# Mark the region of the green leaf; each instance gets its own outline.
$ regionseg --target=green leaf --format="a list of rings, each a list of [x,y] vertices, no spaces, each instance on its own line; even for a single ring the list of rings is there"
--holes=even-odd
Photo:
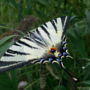
[[[7,36],[0,40],[0,46],[5,43],[9,40],[10,40],[14,37],[18,35],[9,35],[11,36]]]
[[[89,85],[90,85],[90,80],[86,80],[88,81],[83,81],[78,84]]]
[[[0,58],[4,53],[13,43],[14,42],[12,42],[8,42],[0,46]]]

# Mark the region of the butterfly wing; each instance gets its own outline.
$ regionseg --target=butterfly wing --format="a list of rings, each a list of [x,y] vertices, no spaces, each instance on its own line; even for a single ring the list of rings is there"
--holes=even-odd
[[[62,40],[62,38],[64,34],[63,34],[66,29],[66,25],[68,20],[68,17],[66,16],[64,17],[58,18],[48,22],[35,29],[31,32],[28,32],[28,34],[16,42],[8,49],[7,50],[4,54],[0,60],[0,71],[5,71],[10,69],[17,68],[23,66],[27,64],[31,64],[34,63],[39,62],[39,59],[42,58],[42,57],[46,52],[52,45],[55,45],[61,42]]]

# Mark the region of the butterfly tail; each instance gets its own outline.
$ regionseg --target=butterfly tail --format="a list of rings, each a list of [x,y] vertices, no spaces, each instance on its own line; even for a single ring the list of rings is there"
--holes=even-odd
[[[78,79],[72,75],[72,73],[67,70],[62,61],[59,63],[61,67],[72,79],[72,80],[76,82]]]

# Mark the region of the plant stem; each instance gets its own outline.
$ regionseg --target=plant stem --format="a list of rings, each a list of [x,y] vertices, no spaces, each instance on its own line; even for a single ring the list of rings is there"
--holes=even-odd
[[[46,90],[46,68],[45,64],[41,64],[40,69],[40,90]]]

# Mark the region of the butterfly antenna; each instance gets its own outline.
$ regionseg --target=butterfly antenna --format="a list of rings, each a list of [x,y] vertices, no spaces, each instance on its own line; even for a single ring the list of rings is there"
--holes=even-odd
[[[64,65],[62,61],[59,62],[61,63],[59,63],[61,67],[72,79],[72,80],[76,82],[78,79],[74,77],[71,73],[71,72],[68,71]]]

